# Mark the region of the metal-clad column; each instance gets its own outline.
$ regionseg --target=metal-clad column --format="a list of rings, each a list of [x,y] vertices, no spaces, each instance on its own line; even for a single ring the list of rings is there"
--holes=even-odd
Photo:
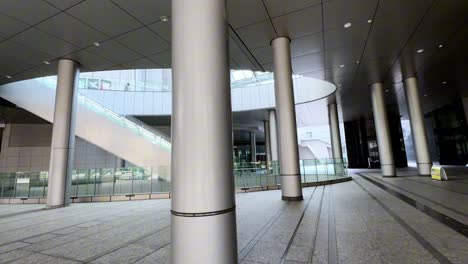
[[[340,133],[337,106],[334,102],[328,105],[329,124],[331,143],[332,147],[332,151],[335,175],[341,175],[344,169],[343,164],[342,150]]]
[[[468,125],[468,97],[465,97],[462,99],[463,103],[465,116],[467,125]]]
[[[276,114],[275,110],[269,110],[269,126],[270,138],[271,156],[271,160],[276,162],[277,160],[278,162],[278,146],[277,129]]]
[[[342,150],[340,133],[338,115],[337,105],[333,103],[328,105],[329,122],[332,150],[332,154],[334,159],[342,159]]]
[[[172,74],[173,82],[172,173],[171,230],[172,242],[171,251],[172,263],[237,263],[237,250],[232,145],[232,127],[228,48],[227,20],[225,0],[200,0],[196,1],[172,0]]]
[[[430,155],[426,131],[424,121],[424,117],[420,101],[418,83],[417,77],[411,77],[404,80],[404,84],[408,111],[410,119],[410,123],[415,151],[416,155],[416,160],[419,174],[427,176],[431,174],[432,161]]]
[[[294,97],[291,62],[290,45],[290,39],[286,37],[280,37],[273,39],[271,43],[273,51],[274,71],[275,90],[276,112],[278,120],[278,125],[277,127],[279,143],[279,163],[282,182],[282,200],[303,200],[299,164],[299,158],[297,136]]]
[[[256,138],[255,131],[251,131],[249,132],[250,136],[250,146],[251,158],[251,162],[255,162],[257,161],[256,156]]]
[[[385,106],[384,95],[384,88],[382,83],[375,83],[371,85],[371,92],[373,111],[374,120],[377,139],[379,155],[380,162],[382,175],[384,177],[392,177],[396,176],[396,171],[394,162],[393,153],[391,142],[391,138],[388,120],[387,113]]]
[[[265,120],[264,121],[264,129],[265,147],[266,159],[268,165],[271,161],[271,151],[270,126],[269,121]]]
[[[79,73],[79,65],[74,61],[66,59],[61,59],[58,63],[58,71],[53,126],[50,163],[48,182],[47,201],[47,208],[54,208],[68,205],[70,201],[71,182],[74,158],[75,138],[76,107],[77,101],[77,94],[76,90]]]

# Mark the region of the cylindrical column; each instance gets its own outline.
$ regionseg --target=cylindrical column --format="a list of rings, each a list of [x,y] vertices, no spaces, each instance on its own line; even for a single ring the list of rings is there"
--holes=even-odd
[[[303,200],[300,174],[296,122],[293,85],[290,48],[290,39],[285,37],[280,37],[275,39],[271,42],[273,53],[274,72],[275,90],[276,112],[278,120],[278,127],[277,127],[279,142],[279,161],[282,183],[282,200]]]
[[[432,160],[431,160],[428,143],[427,136],[425,128],[423,111],[422,110],[418,89],[418,81],[416,77],[412,77],[404,80],[404,84],[408,111],[410,119],[410,123],[415,151],[416,155],[416,160],[419,174],[426,176],[431,175]]]
[[[229,68],[227,22],[225,0],[200,0],[196,1],[172,0],[172,76],[173,80],[172,141],[172,176],[171,227],[172,244],[171,249],[172,263],[237,263],[237,248],[232,145],[232,127]]]
[[[251,158],[251,162],[255,162],[257,161],[256,156],[256,138],[255,131],[250,131],[250,146]]]
[[[271,161],[271,151],[270,132],[270,126],[269,121],[265,120],[264,121],[264,129],[265,147],[267,166]]]
[[[79,73],[79,65],[74,61],[66,59],[61,59],[58,63],[58,73],[53,124],[51,151],[50,164],[48,180],[47,203],[47,207],[52,208],[65,206],[69,204],[72,174],[74,158],[75,138],[76,106],[77,99],[76,90]]]
[[[330,131],[332,150],[332,154],[334,159],[342,159],[342,150],[340,133],[338,117],[337,105],[335,104],[329,104],[328,106],[329,120]]]
[[[333,155],[335,175],[341,175],[343,172],[343,165],[342,150],[340,133],[338,115],[337,105],[334,103],[328,105],[329,122],[330,134],[332,149],[332,155]]]
[[[468,125],[468,97],[465,97],[462,99],[463,103],[465,116],[467,125]]]
[[[271,160],[276,162],[279,160],[278,156],[278,144],[276,118],[276,114],[275,110],[270,110],[269,113],[269,126],[270,138],[271,156]]]
[[[382,175],[384,177],[396,177],[396,172],[393,155],[393,152],[391,144],[391,139],[387,113],[385,105],[384,96],[384,88],[382,83],[375,83],[371,85],[371,92],[373,111],[374,120],[379,154],[379,157]]]

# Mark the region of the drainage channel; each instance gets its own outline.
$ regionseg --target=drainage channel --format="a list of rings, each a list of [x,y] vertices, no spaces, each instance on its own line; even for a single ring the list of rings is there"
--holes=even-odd
[[[382,189],[386,191],[395,197],[398,198],[409,205],[424,213],[439,222],[468,238],[468,226],[450,217],[435,210],[430,207],[420,203],[409,197],[382,184],[382,183],[376,181],[361,173],[358,173],[362,178]]]

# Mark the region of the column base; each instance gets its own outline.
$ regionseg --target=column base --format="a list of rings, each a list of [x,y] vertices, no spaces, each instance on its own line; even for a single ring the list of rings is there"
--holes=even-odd
[[[282,196],[282,200],[287,201],[299,201],[303,200],[303,196],[301,195],[302,196],[294,197]]]
[[[417,163],[418,170],[418,174],[422,176],[431,176],[432,163]]]
[[[396,169],[394,164],[381,164],[381,172],[383,177],[396,177]]]
[[[56,209],[65,207],[69,206],[69,204],[65,204],[63,205],[46,205],[46,209]]]
[[[281,184],[282,196],[282,200],[290,201],[294,201],[303,200],[302,189],[301,179],[301,175],[299,174],[281,174]]]
[[[214,263],[238,264],[237,253],[236,228],[236,220],[235,209],[225,213],[209,216],[196,216],[192,217],[188,216],[171,215],[171,234],[172,240],[171,251],[171,263],[177,264]]]

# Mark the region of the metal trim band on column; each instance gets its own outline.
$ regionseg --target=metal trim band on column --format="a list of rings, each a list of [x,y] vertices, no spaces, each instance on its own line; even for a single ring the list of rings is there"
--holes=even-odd
[[[227,213],[235,210],[236,207],[234,205],[233,207],[222,210],[210,212],[192,213],[182,212],[178,212],[171,210],[171,214],[175,216],[186,217],[202,217],[218,215]]]
[[[282,196],[289,200],[289,197],[297,197],[296,200],[302,200],[302,189],[300,176],[299,159],[299,154],[297,138],[296,115],[295,111],[294,94],[292,75],[290,43],[290,39],[285,37],[280,37],[272,40],[271,44],[273,51],[274,82],[275,90],[276,116],[278,123],[277,127],[279,148],[279,163],[282,179],[281,188],[282,192]]]

